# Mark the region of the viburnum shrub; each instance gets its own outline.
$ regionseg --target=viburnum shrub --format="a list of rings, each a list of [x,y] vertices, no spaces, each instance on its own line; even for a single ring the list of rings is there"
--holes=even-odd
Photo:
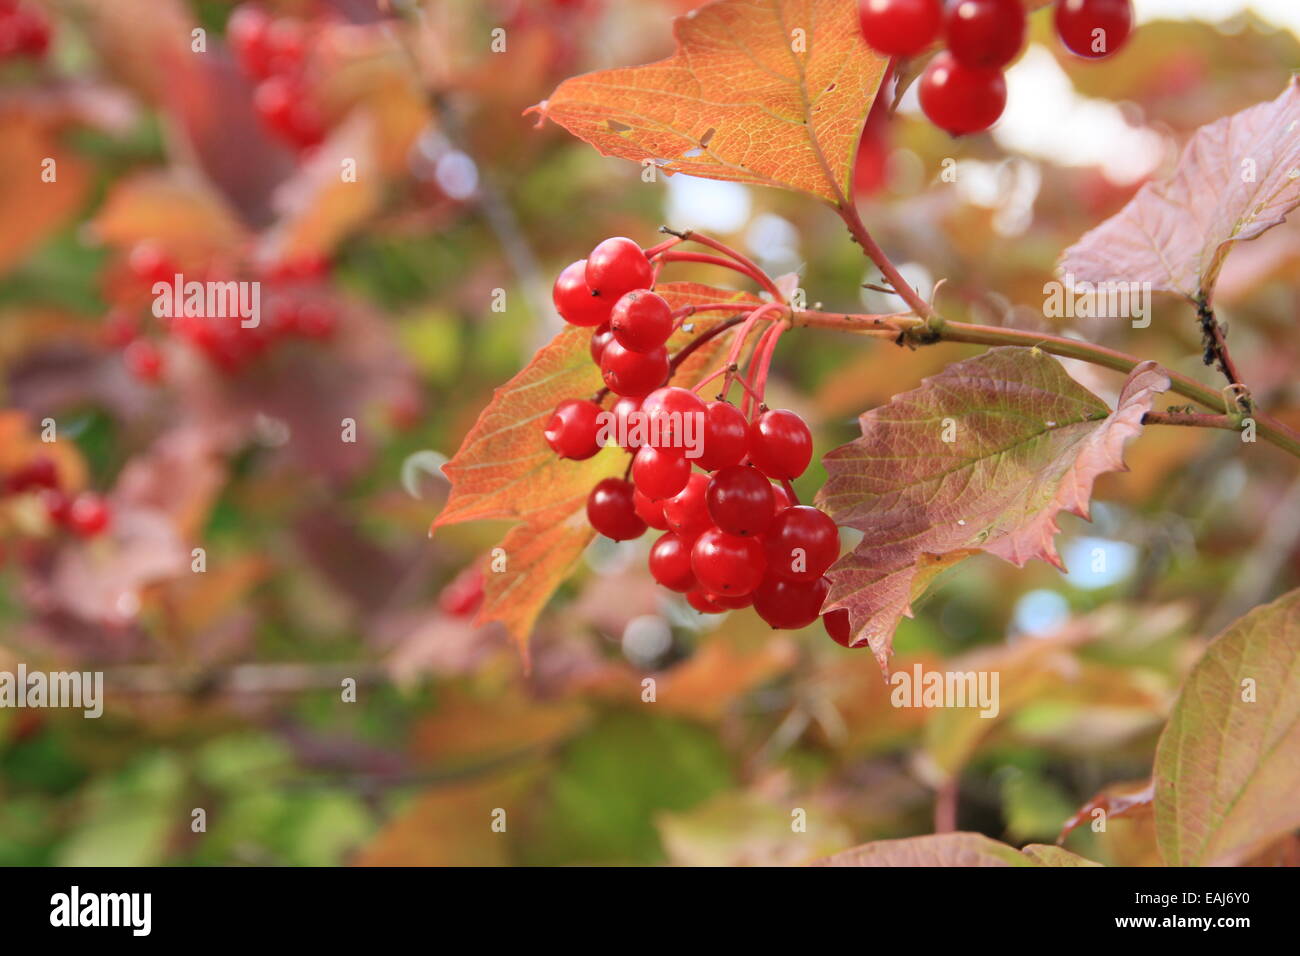
[[[802,629],[818,622],[835,644],[870,649],[888,677],[894,630],[938,573],[981,551],[1020,566],[1037,557],[1063,569],[1054,541],[1063,511],[1087,518],[1096,480],[1124,468],[1124,448],[1150,424],[1219,429],[1300,457],[1300,434],[1262,409],[1232,356],[1213,304],[1216,281],[1232,246],[1278,225],[1300,202],[1300,85],[1196,132],[1174,170],[1065,251],[1058,267],[1069,283],[1120,283],[1183,297],[1200,333],[1204,362],[1227,380],[1214,385],[1085,338],[1086,325],[1063,334],[950,320],[935,297],[912,288],[868,228],[855,194],[855,159],[869,122],[892,123],[883,86],[920,74],[920,100],[930,119],[954,133],[972,133],[996,122],[1006,93],[1001,71],[1019,54],[1035,2],[870,0],[860,3],[718,0],[675,22],[676,54],[651,65],[596,72],[568,80],[533,110],[606,154],[677,174],[786,189],[822,203],[839,217],[873,269],[866,286],[895,297],[897,312],[867,314],[824,307],[791,276],[771,276],[739,250],[699,231],[662,228],[663,237],[591,237],[591,252],[558,271],[552,294],[566,325],[492,400],[445,469],[453,490],[435,525],[503,517],[517,521],[488,565],[479,622],[502,621],[525,649],[534,621],[596,534],[632,543],[669,599],[706,616],[750,608],[774,628]],[[1208,788],[1171,772],[1180,759],[1214,764],[1225,726],[1241,721],[1264,751],[1276,719],[1236,707],[1237,680],[1247,659],[1263,670],[1292,670],[1300,639],[1300,590],[1251,613],[1217,640],[1192,678],[1198,701],[1179,704],[1158,752],[1153,786],[1124,806],[1154,805],[1167,862],[1235,860],[1252,840],[1280,836],[1300,823],[1294,814],[1240,837],[1206,835]],[[769,407],[767,387],[779,349],[813,329],[852,334],[910,351],[943,342],[989,347],[918,381],[860,416],[861,436],[815,459],[819,426],[792,409]],[[1059,0],[1054,16],[1059,37],[1073,53],[1096,60],[1128,40],[1132,17],[1127,0]],[[1067,373],[1058,356],[1123,375],[1108,403]],[[676,269],[715,268],[720,284],[681,280]],[[1150,313],[1086,311],[1085,316],[1151,322]],[[797,496],[819,469],[827,478],[810,503]],[[1167,391],[1188,403],[1157,411],[1156,398]],[[990,841],[972,853],[1017,853]],[[841,552],[841,530],[857,532],[851,551]],[[1181,724],[1199,706],[1196,732]],[[927,66],[900,61],[933,52]]]
[[[997,120],[1005,90],[1000,71],[1020,53],[1031,7],[1016,0],[871,0],[837,6],[785,68],[795,78],[826,77],[813,102],[799,95],[797,81],[761,109],[732,94],[756,81],[753,50],[790,52],[790,40],[778,8],[768,19],[744,17],[738,0],[722,0],[677,23],[678,55],[657,65],[594,73],[565,82],[536,111],[606,153],[690,175],[786,187],[829,204],[904,309],[890,314],[859,314],[803,307],[788,277],[773,278],[743,253],[702,232],[662,229],[663,239],[605,237],[555,276],[552,301],[568,327],[498,394],[447,469],[454,491],[436,525],[488,516],[522,518],[504,548],[524,555],[521,566],[486,576],[483,617],[506,620],[522,638],[592,531],[623,542],[656,532],[646,556],[653,579],[706,615],[750,606],[774,628],[800,628],[820,618],[830,637],[844,646],[870,647],[886,669],[894,627],[937,568],[982,549],[1020,565],[1033,556],[1060,565],[1052,540],[1061,510],[1085,515],[1096,478],[1122,467],[1121,449],[1148,423],[1230,428],[1300,455],[1300,436],[1261,411],[1237,372],[1210,304],[1216,273],[1187,266],[1203,254],[1172,227],[1151,225],[1173,201],[1191,207],[1203,183],[1180,165],[1157,202],[1148,192],[1066,253],[1062,271],[1093,282],[1124,275],[1185,296],[1196,305],[1207,359],[1229,378],[1223,392],[1127,354],[1071,337],[949,321],[908,283],[866,228],[853,195],[854,150],[885,78],[901,75],[898,60],[944,45],[921,75],[921,101],[931,119],[954,132],[975,132]],[[801,503],[792,485],[813,463],[814,431],[797,411],[767,406],[767,382],[779,345],[791,331],[815,328],[854,333],[913,348],[947,340],[995,347],[956,364],[862,416],[862,437],[823,456],[827,480],[813,504]],[[1127,0],[1059,0],[1054,19],[1069,49],[1093,58],[1118,50],[1132,25]],[[1207,149],[1229,168],[1268,135],[1294,136],[1295,83],[1275,101],[1246,112],[1230,137],[1206,130],[1189,149],[1203,165]],[[1244,228],[1248,212],[1300,189],[1280,161],[1267,177],[1236,185],[1204,243],[1210,250],[1281,221],[1281,212]],[[1051,355],[1081,359],[1128,375],[1114,409],[1073,380]],[[748,286],[747,292],[670,279],[673,268],[709,265]],[[1210,412],[1152,410],[1163,391],[1174,391]],[[1107,234],[1130,228],[1161,237],[1140,250]],[[710,49],[710,70],[698,73],[688,54],[698,43]],[[839,553],[842,526],[863,533],[851,554]],[[666,161],[665,130],[692,148]],[[529,578],[528,601],[517,602],[519,578]],[[779,124],[770,117],[783,110],[800,122]],[[533,420],[537,426],[503,428],[503,423]],[[1000,449],[1023,448],[1013,463]],[[574,511],[591,531],[577,533]]]

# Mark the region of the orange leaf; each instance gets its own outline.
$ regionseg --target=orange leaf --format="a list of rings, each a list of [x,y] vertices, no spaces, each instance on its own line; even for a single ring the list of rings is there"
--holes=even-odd
[[[601,386],[600,374],[589,355],[590,329],[567,327],[537,353],[527,367],[497,391],[444,471],[453,486],[447,503],[432,527],[481,519],[516,519],[523,522],[510,531],[495,558],[489,559],[478,622],[501,621],[526,653],[528,635],[542,608],[573,567],[594,535],[585,518],[585,501],[590,490],[600,479],[621,474],[628,461],[623,451],[610,447],[582,463],[558,459],[543,440],[542,426],[560,400],[593,395]],[[657,289],[676,308],[692,303],[736,300],[739,311],[759,303],[752,295],[690,283],[666,283]],[[688,385],[698,381],[729,335],[719,335],[697,350],[677,370],[672,384]],[[727,318],[714,313],[697,317],[692,333],[676,332],[669,342],[671,352]]]
[[[15,105],[0,112],[0,127],[5,131],[0,146],[0,215],[6,226],[0,233],[0,274],[16,265],[76,213],[85,199],[88,183],[87,166],[57,141],[51,128],[37,116]]]
[[[537,110],[606,155],[656,164],[668,172],[797,190],[834,204],[850,202],[853,161],[865,119],[883,78],[889,60],[871,51],[861,38],[855,4],[838,0],[719,0],[674,20],[677,51],[673,57],[643,66],[596,72],[565,80]]]

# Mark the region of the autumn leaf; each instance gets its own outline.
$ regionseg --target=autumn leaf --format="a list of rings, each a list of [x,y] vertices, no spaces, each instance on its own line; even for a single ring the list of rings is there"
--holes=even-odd
[[[1194,301],[1200,296],[1209,302],[1222,265],[1234,243],[1253,239],[1282,222],[1300,202],[1300,81],[1293,79],[1275,100],[1260,104],[1198,129],[1184,150],[1172,175],[1162,182],[1145,184],[1119,213],[1085,235],[1064,253],[1059,271],[1080,281],[1097,282],[1115,281],[1150,283],[1153,289],[1178,293]]]
[[[1122,787],[1108,787],[1085,803],[1063,824],[1057,839],[1058,843],[1063,842],[1078,826],[1093,819],[1096,811],[1101,810],[1104,823],[1143,810],[1150,810],[1154,797],[1154,781],[1148,780]]]
[[[85,163],[61,143],[56,131],[34,110],[16,101],[0,111],[0,127],[5,130],[0,145],[0,215],[6,226],[0,233],[0,275],[14,267],[76,214],[88,192],[90,178]]]
[[[1154,770],[1156,829],[1161,854],[1167,865],[1234,865],[1277,837],[1300,825],[1300,692],[1300,590],[1294,590],[1270,604],[1256,608],[1215,638],[1186,680],[1157,747]]]
[[[970,554],[985,550],[1019,566],[1036,557],[1062,567],[1053,543],[1061,510],[1087,517],[1092,484],[1100,474],[1123,469],[1122,448],[1137,433],[1156,393],[1168,388],[1168,377],[1152,362],[1143,362],[1129,375],[1115,411],[1068,376],[1059,362],[1038,350],[999,347],[950,367],[860,418],[863,437],[829,453],[824,460],[829,479],[817,499],[837,523],[862,530],[864,539],[828,571],[833,584],[825,608],[847,607],[856,643],[868,642],[882,668],[887,672],[893,632],[902,616],[911,614],[911,603],[938,572]]]
[[[96,239],[105,243],[127,247],[144,240],[155,241],[182,257],[206,257],[214,254],[233,255],[249,240],[249,234],[222,197],[193,172],[151,170],[121,179],[113,184],[90,227]]]
[[[816,862],[814,866],[949,867],[1029,867],[1052,866],[1093,866],[1100,865],[1059,848],[1042,845],[1029,845],[1021,851],[977,833],[957,832],[874,842],[841,852]]]
[[[569,326],[541,349],[525,369],[498,389],[444,470],[453,488],[433,527],[481,519],[511,519],[523,522],[511,530],[502,544],[504,563],[489,556],[479,623],[501,621],[524,651],[530,631],[544,605],[572,569],[595,534],[585,521],[585,501],[592,487],[603,478],[620,475],[628,464],[626,454],[613,446],[582,462],[559,460],[545,442],[541,429],[560,400],[592,396],[601,386],[600,373],[588,354],[591,330]],[[691,283],[666,283],[656,288],[674,309],[705,302],[736,301],[739,312],[761,302],[752,295]],[[697,381],[729,336],[720,334],[690,355],[677,371],[672,383],[686,386]],[[668,343],[672,352],[727,318],[711,312],[694,319],[694,331],[675,333]]]
[[[853,161],[865,119],[883,78],[888,59],[871,51],[861,39],[855,4],[839,0],[720,0],[675,19],[676,55],[648,65],[589,73],[564,81],[549,98],[534,109],[607,155],[653,164],[671,173],[792,189],[840,206],[850,201]]]

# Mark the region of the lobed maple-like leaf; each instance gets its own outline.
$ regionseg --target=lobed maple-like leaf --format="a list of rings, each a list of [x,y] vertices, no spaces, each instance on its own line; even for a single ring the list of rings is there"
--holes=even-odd
[[[1222,265],[1234,243],[1253,239],[1282,222],[1300,202],[1300,80],[1293,79],[1276,99],[1247,109],[1199,129],[1186,146],[1172,175],[1164,181],[1145,184],[1121,211],[1085,235],[1064,253],[1059,270],[1079,281],[1098,282],[1116,281],[1150,283],[1154,290],[1174,292],[1195,300],[1202,295],[1209,302]]]
[[[1157,747],[1154,770],[1156,834],[1161,854],[1167,865],[1235,865],[1277,837],[1300,827],[1300,590],[1293,590],[1270,604],[1255,608],[1213,640],[1186,680]]]
[[[987,867],[1096,866],[1101,865],[1057,847],[1031,844],[1020,850],[977,833],[955,832],[899,839],[877,841],[843,851],[812,864],[816,866],[949,867]]]
[[[604,477],[621,475],[628,461],[625,451],[611,447],[582,462],[560,460],[546,444],[541,430],[556,406],[563,399],[589,397],[601,388],[601,376],[589,353],[590,329],[568,326],[537,353],[525,369],[499,388],[443,471],[452,484],[450,497],[432,527],[480,519],[513,519],[519,522],[502,543],[505,563],[489,561],[478,622],[501,621],[524,651],[535,619],[595,535],[585,519],[585,501],[592,487]],[[655,288],[675,310],[693,304],[736,301],[738,313],[762,303],[755,295],[694,283],[662,283]],[[688,385],[698,381],[729,335],[718,335],[690,355],[674,373],[673,384]],[[725,313],[706,313],[693,318],[691,332],[677,331],[669,340],[670,354],[727,318]]]
[[[842,0],[718,0],[674,20],[675,55],[649,65],[594,72],[565,80],[537,110],[604,154],[640,162],[651,161],[667,172],[796,190],[837,205],[850,201],[853,161],[867,113],[883,79],[888,59],[870,50],[861,38],[855,4]]]
[[[1053,542],[1061,510],[1087,517],[1092,486],[1099,474],[1124,469],[1122,447],[1137,434],[1156,394],[1168,388],[1168,377],[1152,362],[1141,363],[1129,376],[1113,414],[1103,401],[1070,378],[1058,361],[1040,350],[1006,347],[955,364],[860,418],[862,437],[829,453],[824,460],[829,479],[817,499],[836,522],[862,530],[863,540],[828,571],[832,584],[825,609],[848,608],[855,643],[867,642],[887,673],[893,633],[902,615],[911,615],[911,602],[941,570],[978,551],[989,552],[1019,566],[1036,557],[1061,567]]]

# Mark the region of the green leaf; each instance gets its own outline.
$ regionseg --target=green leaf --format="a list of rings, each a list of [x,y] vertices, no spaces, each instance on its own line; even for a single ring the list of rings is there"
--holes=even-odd
[[[1233,865],[1278,836],[1300,827],[1300,588],[1267,605],[1256,608],[1215,638],[1186,680],[1157,749],[1154,774],[1156,831],[1160,852],[1168,865]]]

